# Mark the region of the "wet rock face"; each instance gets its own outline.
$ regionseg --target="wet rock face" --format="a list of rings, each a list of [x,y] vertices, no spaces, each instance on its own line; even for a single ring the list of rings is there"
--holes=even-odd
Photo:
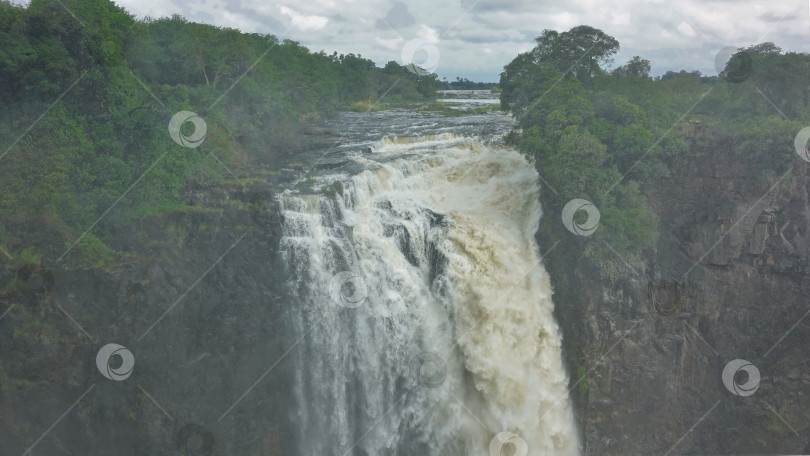
[[[657,454],[801,454],[810,440],[810,366],[807,345],[810,335],[810,318],[803,318],[810,309],[810,272],[808,268],[808,218],[806,162],[796,161],[795,182],[767,193],[753,170],[713,150],[675,165],[670,181],[660,183],[649,194],[661,222],[657,257],[647,259],[647,269],[625,273],[611,283],[597,266],[583,259],[548,259],[572,382],[579,382],[572,392],[577,408],[587,455]],[[731,361],[739,359],[749,362],[741,368]]]
[[[32,454],[252,454],[287,455],[284,436],[289,434],[289,367],[282,358],[288,344],[280,309],[287,303],[281,284],[285,281],[276,253],[280,234],[280,221],[271,192],[213,192],[192,195],[187,204],[201,208],[120,228],[115,248],[135,252],[128,261],[117,262],[114,268],[85,270],[31,267],[17,273],[16,286],[0,297],[0,313],[15,304],[0,322],[0,454],[22,454],[37,441]],[[38,443],[37,439],[77,400],[75,407]],[[121,345],[109,349],[111,355],[97,363],[100,349],[108,344]],[[123,368],[125,362],[135,363],[131,370]]]

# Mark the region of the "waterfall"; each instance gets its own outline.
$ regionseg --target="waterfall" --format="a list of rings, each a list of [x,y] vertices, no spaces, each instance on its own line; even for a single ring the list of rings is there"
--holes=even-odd
[[[294,368],[296,409],[291,411],[297,432],[297,455],[541,455],[575,455],[581,452],[567,391],[568,379],[561,360],[561,336],[553,316],[552,290],[535,242],[540,216],[538,176],[532,165],[514,150],[487,145],[475,139],[443,134],[423,138],[387,138],[376,145],[374,153],[350,158],[357,172],[320,175],[316,185],[338,189],[328,194],[304,194],[288,191],[279,197],[284,221],[280,253],[289,270],[290,303],[286,316]]]

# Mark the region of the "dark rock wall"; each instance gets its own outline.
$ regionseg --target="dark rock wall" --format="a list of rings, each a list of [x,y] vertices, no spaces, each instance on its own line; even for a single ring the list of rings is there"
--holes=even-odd
[[[546,262],[554,285],[557,314],[563,328],[565,349],[584,442],[588,455],[711,454],[801,454],[810,440],[810,318],[803,318],[810,310],[810,275],[808,271],[808,191],[807,164],[798,159],[776,187],[765,185],[759,170],[735,156],[731,150],[709,146],[693,148],[693,155],[673,165],[672,177],[649,191],[650,203],[661,219],[658,252],[644,264],[631,264],[613,279],[588,260],[553,251]],[[725,365],[736,358],[746,360],[758,369],[761,378],[753,395],[737,395],[724,385],[722,375]],[[733,380],[745,387],[750,374],[739,372]]]
[[[177,455],[181,454],[242,455],[287,455],[291,404],[289,365],[283,357],[288,345],[280,310],[285,304],[282,267],[275,260],[280,230],[278,215],[266,207],[268,191],[208,190],[189,195],[191,210],[120,227],[114,237],[115,247],[133,253],[113,268],[85,270],[46,265],[3,278],[6,283],[15,283],[3,297],[1,311],[11,309],[0,322],[0,454],[22,454],[33,445],[30,455]],[[134,369],[128,378],[118,381],[105,378],[95,363],[99,348],[109,343],[121,344],[134,355]]]

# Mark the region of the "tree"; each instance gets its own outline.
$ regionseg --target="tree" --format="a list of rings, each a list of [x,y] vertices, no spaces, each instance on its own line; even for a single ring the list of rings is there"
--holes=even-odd
[[[667,81],[672,79],[681,78],[701,78],[701,72],[696,70],[694,71],[688,72],[685,70],[680,70],[679,72],[675,72],[670,70],[663,75],[654,79],[657,81]]]
[[[601,71],[601,66],[611,62],[611,58],[619,49],[619,44],[616,39],[593,27],[582,25],[560,34],[552,30],[545,30],[542,35],[536,38],[537,45],[531,52],[536,64],[541,65],[553,65],[565,74],[569,74],[576,77],[586,85],[595,75]]]
[[[534,96],[535,88],[541,84],[543,77],[533,58],[531,53],[521,53],[505,66],[504,71],[501,73],[499,85],[502,89],[501,98],[501,105],[504,110],[512,110],[517,114],[530,104]]]
[[[635,56],[624,65],[619,67],[612,71],[612,75],[622,77],[629,76],[648,79],[649,77],[651,69],[651,64],[649,60],[643,59],[639,56]]]
[[[582,25],[562,33],[552,30],[546,30],[535,40],[537,44],[530,52],[520,54],[506,66],[500,76],[499,86],[502,90],[501,101],[503,109],[515,109],[519,112],[530,104],[530,100],[542,94],[537,92],[537,88],[548,81],[555,81],[569,77],[576,78],[586,86],[590,86],[593,79],[597,74],[603,73],[601,66],[610,62],[612,56],[619,50],[619,44],[616,39],[593,27]]]
[[[751,55],[757,55],[762,56],[780,54],[783,50],[771,42],[764,42],[754,45],[750,46],[744,51]]]

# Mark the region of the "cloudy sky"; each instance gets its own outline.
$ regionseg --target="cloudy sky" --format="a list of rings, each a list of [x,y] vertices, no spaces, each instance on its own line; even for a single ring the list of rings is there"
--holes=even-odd
[[[482,81],[497,81],[500,71],[515,55],[533,47],[533,40],[544,28],[564,31],[581,24],[593,25],[619,40],[622,49],[616,57],[615,67],[637,54],[650,60],[656,75],[671,70],[699,70],[705,74],[716,74],[715,57],[721,49],[731,46],[746,46],[764,41],[772,41],[787,51],[810,52],[810,13],[807,0],[576,0],[568,2],[556,0],[455,0],[433,1],[391,0],[116,0],[136,16],[158,17],[178,13],[194,21],[235,28],[248,32],[268,33],[298,41],[311,49],[360,54],[382,65],[391,60],[406,63],[414,61],[451,80],[459,76]]]

